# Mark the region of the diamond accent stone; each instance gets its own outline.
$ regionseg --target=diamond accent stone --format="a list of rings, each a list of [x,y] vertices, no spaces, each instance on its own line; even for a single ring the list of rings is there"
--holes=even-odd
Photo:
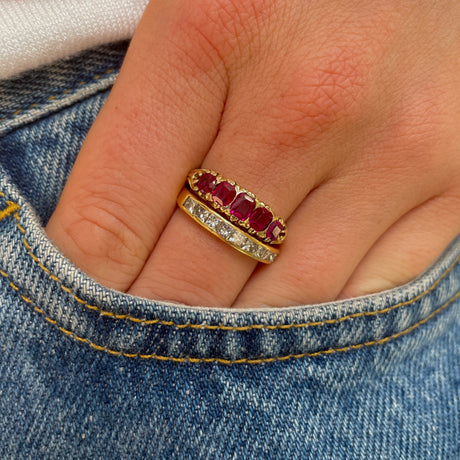
[[[255,255],[259,258],[265,260],[267,256],[268,252],[265,248],[261,247],[259,247]]]
[[[241,232],[237,231],[233,231],[232,235],[230,237],[230,241],[237,246],[240,247],[245,243],[247,239]]]
[[[195,206],[194,215],[197,217],[203,222],[205,222],[209,215],[209,212],[202,206],[198,204]]]
[[[258,249],[258,245],[251,240],[247,238],[246,237],[246,242],[243,244],[242,249],[248,252],[253,253]]]
[[[229,239],[233,231],[232,227],[224,223],[221,223],[217,230],[220,235],[226,239]]]
[[[195,204],[195,202],[189,197],[187,197],[185,201],[183,203],[183,207],[192,214],[194,214]]]
[[[216,231],[218,227],[221,223],[221,221],[219,218],[212,214],[210,214],[207,219],[206,221],[206,225],[212,229]]]
[[[225,218],[209,210],[199,202],[188,196],[183,203],[183,207],[208,227],[223,238],[230,242],[236,247],[250,254],[258,260],[266,262],[273,262],[278,255],[272,252],[260,243],[246,236],[243,231],[236,228],[225,220]]]

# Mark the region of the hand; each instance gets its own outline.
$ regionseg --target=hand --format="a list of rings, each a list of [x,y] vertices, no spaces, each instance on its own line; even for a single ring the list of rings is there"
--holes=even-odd
[[[257,0],[151,0],[134,37],[119,78],[83,146],[58,205],[46,228],[48,235],[71,261],[102,284],[134,295],[198,305],[230,307],[287,306],[361,295],[397,286],[411,280],[435,260],[460,230],[460,2],[453,0],[435,2],[408,0],[339,0],[332,2]],[[213,237],[182,212],[174,202],[190,169],[198,167],[211,168],[251,191],[287,221],[288,233],[277,261],[265,267]]]

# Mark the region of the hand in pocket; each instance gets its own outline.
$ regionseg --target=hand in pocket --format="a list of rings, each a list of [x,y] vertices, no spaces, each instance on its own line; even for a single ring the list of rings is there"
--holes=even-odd
[[[460,230],[460,109],[460,28],[460,3],[446,0],[434,6],[425,2],[389,1],[328,2],[259,0],[151,1],[140,23],[115,86],[86,139],[58,205],[46,229],[49,236],[72,262],[104,285],[138,296],[201,305],[231,307],[285,306],[326,301],[369,293],[404,284],[428,267]],[[189,171],[196,167],[211,168],[251,191],[288,222],[288,235],[273,265],[261,265],[214,237],[176,207],[176,198]]]

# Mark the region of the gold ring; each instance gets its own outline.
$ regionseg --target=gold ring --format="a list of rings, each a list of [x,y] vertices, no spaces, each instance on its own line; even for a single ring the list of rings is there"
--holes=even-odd
[[[287,229],[284,220],[274,214],[270,207],[261,201],[253,194],[232,181],[209,169],[193,169],[188,175],[186,184],[178,196],[176,204],[197,222],[213,234],[239,251],[260,262],[268,264],[273,262],[279,254],[279,249],[273,246],[283,242],[287,233]]]

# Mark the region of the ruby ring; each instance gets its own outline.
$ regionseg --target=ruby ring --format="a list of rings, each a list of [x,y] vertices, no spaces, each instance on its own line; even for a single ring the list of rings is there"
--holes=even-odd
[[[188,175],[185,186],[179,194],[177,200],[178,206],[197,222],[213,234],[239,251],[263,263],[269,264],[273,262],[279,253],[279,249],[274,246],[282,243],[286,236],[287,229],[283,219],[275,215],[269,206],[262,202],[252,193],[231,180],[224,178],[220,174],[208,169],[193,169]]]

